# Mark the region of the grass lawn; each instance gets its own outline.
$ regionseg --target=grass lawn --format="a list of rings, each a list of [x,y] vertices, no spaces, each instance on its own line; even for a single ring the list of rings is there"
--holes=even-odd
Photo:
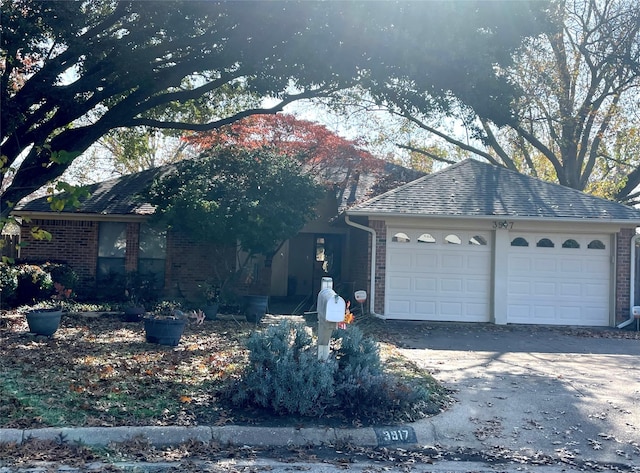
[[[263,425],[320,424],[319,420],[307,419],[275,418],[262,411],[233,409],[219,400],[219,393],[225,384],[239,375],[246,363],[247,355],[244,344],[248,336],[257,327],[240,316],[222,315],[216,320],[199,325],[189,323],[179,345],[174,348],[145,343],[143,324],[123,322],[119,313],[99,312],[71,312],[64,314],[61,326],[52,338],[30,335],[24,314],[17,311],[4,311],[0,320],[0,426],[6,428],[33,428],[55,426],[190,425],[222,425],[230,423]],[[432,403],[423,413],[429,415],[437,412],[447,403],[447,394],[435,380],[400,356],[393,344],[380,342],[381,354],[387,370],[427,387],[432,393]],[[358,322],[365,333],[375,337],[382,334],[383,322],[368,319]],[[345,425],[375,423],[376,419],[344,419],[327,417],[322,420],[322,424]],[[283,316],[268,315],[261,324],[277,323]]]

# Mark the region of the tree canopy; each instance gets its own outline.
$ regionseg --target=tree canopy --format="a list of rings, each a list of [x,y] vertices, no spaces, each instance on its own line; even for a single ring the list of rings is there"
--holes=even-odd
[[[303,171],[298,160],[261,148],[250,150],[227,146],[209,149],[197,158],[183,161],[176,165],[176,171],[166,174],[153,183],[146,197],[156,208],[153,219],[170,227],[184,231],[194,239],[234,246],[238,243],[249,255],[271,253],[282,242],[294,235],[314,214],[314,207],[322,195],[322,187],[316,183],[311,175]]]
[[[81,2],[8,0],[1,3],[0,69],[2,195],[0,199],[0,219],[7,216],[12,206],[38,188],[60,177],[73,161],[109,131],[121,128],[179,129],[201,131],[217,128],[252,114],[275,113],[296,99],[324,95],[362,80],[382,94],[386,86],[395,85],[394,90],[428,89],[434,99],[454,94],[485,109],[497,110],[513,92],[496,65],[510,62],[510,54],[525,35],[539,31],[535,20],[546,2],[340,2],[130,1],[100,0]],[[257,97],[276,97],[275,106],[232,106],[247,94]]]
[[[341,175],[364,170],[380,168],[383,163],[364,148],[363,143],[341,137],[321,124],[297,118],[289,114],[279,114],[277,115],[254,115],[214,130],[185,137],[186,141],[202,150],[218,146],[233,146],[248,149],[270,148],[279,154],[301,160],[308,172],[330,180],[335,175]]]
[[[431,93],[427,86],[404,95],[402,91],[394,95],[371,94],[370,101],[386,105],[389,110],[408,121],[417,128],[425,131],[427,135],[398,144],[414,153],[421,153],[433,160],[449,163],[456,160],[456,153],[446,147],[454,147],[467,156],[475,155],[489,162],[577,189],[591,191],[616,200],[633,202],[639,196],[633,191],[640,183],[640,160],[637,153],[639,128],[637,93],[640,86],[640,3],[627,0],[554,0],[548,16],[548,28],[543,34],[528,38],[514,56],[514,63],[503,69],[501,76],[517,88],[519,93],[510,97],[500,94],[500,100],[509,105],[509,112],[459,97],[451,96],[438,117],[433,114],[435,108],[424,105]],[[468,92],[483,93],[486,89],[477,86]],[[452,119],[458,120],[459,128],[451,128]]]

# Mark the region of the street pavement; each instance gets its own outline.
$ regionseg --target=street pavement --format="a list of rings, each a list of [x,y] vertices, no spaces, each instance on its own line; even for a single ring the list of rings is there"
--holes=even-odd
[[[640,472],[640,339],[616,339],[616,332],[536,327],[390,322],[384,328],[405,356],[429,371],[452,392],[455,402],[443,413],[411,424],[357,429],[245,427],[241,426],[156,427],[0,429],[0,442],[19,442],[28,438],[59,439],[91,445],[104,445],[143,436],[152,446],[174,445],[192,439],[203,442],[256,447],[285,447],[318,445],[371,447],[400,452],[425,448],[448,453],[433,464],[423,465],[417,471],[450,472],[527,471],[545,473],[582,470],[586,468]],[[191,471],[342,471],[346,466],[353,471],[398,471],[376,462],[359,460],[348,464],[319,462],[286,463],[259,458],[248,460],[228,460],[235,464],[209,463]],[[486,454],[494,459],[505,458],[506,464],[488,464],[472,452]],[[118,468],[128,471],[156,471],[139,464],[129,467],[124,464]],[[0,473],[19,471],[0,467]],[[557,460],[561,466],[550,465]]]

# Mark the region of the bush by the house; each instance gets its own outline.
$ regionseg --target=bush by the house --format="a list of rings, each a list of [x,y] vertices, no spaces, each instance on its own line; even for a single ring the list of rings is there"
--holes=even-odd
[[[71,298],[75,293],[79,280],[77,273],[67,264],[53,263],[45,263],[42,268],[50,274],[56,293],[55,295],[65,299]]]
[[[361,330],[351,324],[347,329],[337,331],[333,354],[327,362],[318,360],[314,340],[304,325],[286,321],[261,332],[256,332],[251,336],[247,345],[249,352],[249,362],[239,381],[228,387],[226,395],[235,406],[265,408],[279,415],[298,415],[316,417],[341,415],[364,422],[394,421],[399,419],[408,420],[423,417],[428,411],[430,392],[426,389],[384,372],[377,345],[374,340],[364,337]]]
[[[7,263],[0,262],[0,306],[11,306],[15,300],[17,285],[18,287],[18,271],[14,266]]]
[[[17,276],[18,284],[16,291],[16,298],[15,303],[18,305],[32,304],[38,301],[47,299],[51,296],[53,288],[53,282],[50,274],[40,266],[35,264],[23,264],[18,266],[18,272]]]

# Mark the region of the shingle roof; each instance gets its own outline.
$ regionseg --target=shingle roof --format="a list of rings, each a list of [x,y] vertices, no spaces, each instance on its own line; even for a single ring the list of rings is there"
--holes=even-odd
[[[153,213],[154,207],[145,202],[138,197],[139,193],[150,185],[155,177],[171,170],[172,166],[159,167],[86,186],[91,196],[81,199],[81,204],[78,208],[66,206],[62,213],[68,214],[131,215],[149,215]],[[32,200],[16,207],[16,212],[52,212],[46,197]]]
[[[640,211],[624,205],[589,195],[571,188],[547,182],[496,166],[468,158],[443,170],[418,179],[353,207],[346,213],[354,215],[395,215],[438,216],[527,218],[612,220],[635,220],[640,222]]]
[[[81,199],[81,205],[76,208],[68,206],[62,211],[63,214],[134,215],[151,215],[155,208],[139,198],[139,194],[148,188],[154,179],[179,167],[180,163],[151,169],[94,184],[87,187],[90,197]],[[339,213],[358,202],[421,176],[422,173],[380,160],[375,169],[366,169],[361,172],[342,168],[325,168],[320,172],[314,169],[308,170],[325,182],[335,183],[334,187]],[[16,212],[52,212],[46,197],[19,204],[16,208]]]

